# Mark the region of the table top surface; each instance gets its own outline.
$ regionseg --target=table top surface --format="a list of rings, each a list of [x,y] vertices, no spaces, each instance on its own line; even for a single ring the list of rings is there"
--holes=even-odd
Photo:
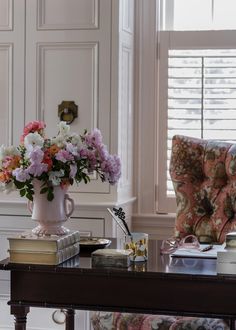
[[[172,257],[168,255],[160,255],[160,247],[161,241],[151,239],[149,242],[148,262],[133,262],[129,268],[106,268],[102,267],[98,268],[93,268],[91,265],[91,252],[89,249],[83,248],[77,256],[59,265],[55,266],[41,265],[17,264],[9,263],[9,259],[0,260],[0,269],[11,270],[28,270],[33,271],[62,272],[75,272],[122,273],[134,274],[136,276],[147,276],[151,274],[160,275],[172,275],[210,276],[211,278],[218,277],[225,277],[222,275],[217,275],[216,268],[216,259],[194,258],[186,258]],[[110,248],[121,248],[122,240],[118,239],[111,239],[112,241]],[[232,274],[231,277],[235,278]]]

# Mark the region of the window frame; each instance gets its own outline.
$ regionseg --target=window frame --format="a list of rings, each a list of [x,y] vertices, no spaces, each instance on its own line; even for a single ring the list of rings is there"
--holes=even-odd
[[[157,186],[156,209],[157,213],[174,213],[176,210],[176,200],[175,196],[167,196],[167,187],[166,183],[167,177],[167,137],[168,129],[167,125],[168,107],[168,57],[168,50],[173,49],[228,49],[232,48],[236,49],[236,39],[235,37],[236,31],[232,30],[224,30],[219,31],[158,31],[158,52],[157,75],[157,84],[158,88],[157,97],[157,112],[158,126],[157,138],[158,142],[157,159],[157,177],[158,179]]]

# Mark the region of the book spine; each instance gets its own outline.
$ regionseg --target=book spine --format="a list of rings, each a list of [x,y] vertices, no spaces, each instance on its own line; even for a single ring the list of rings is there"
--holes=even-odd
[[[67,247],[68,246],[72,245],[77,242],[78,242],[80,238],[80,234],[79,231],[75,231],[77,232],[74,232],[65,236],[66,237],[61,237],[57,242],[57,249],[60,250],[61,250]]]
[[[79,253],[80,249],[80,247],[79,243],[74,244],[56,252],[50,253],[51,252],[46,253],[40,252],[31,251],[33,252],[25,251],[19,251],[9,250],[10,259],[10,262],[16,263],[37,264],[56,265],[61,263],[75,256]]]
[[[58,257],[58,263],[61,263],[78,254],[80,250],[80,246],[79,243],[74,243],[74,244],[63,249],[58,251],[57,253]]]

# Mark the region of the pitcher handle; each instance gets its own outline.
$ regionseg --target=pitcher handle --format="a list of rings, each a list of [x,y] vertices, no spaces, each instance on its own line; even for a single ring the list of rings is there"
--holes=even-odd
[[[65,194],[65,200],[64,198],[65,205],[64,203],[65,207],[65,211],[67,218],[69,218],[73,212],[74,210],[74,200],[71,198],[70,198],[68,194]],[[68,205],[69,206],[67,209],[67,201],[69,202]]]
[[[32,214],[33,210],[33,201],[29,200],[28,199],[27,206],[27,207],[31,214]]]

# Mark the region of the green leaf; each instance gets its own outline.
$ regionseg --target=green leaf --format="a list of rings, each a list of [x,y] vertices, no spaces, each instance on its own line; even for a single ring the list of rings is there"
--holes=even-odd
[[[43,194],[47,192],[48,191],[48,187],[45,187],[40,190],[40,194]]]
[[[26,192],[26,196],[25,194],[26,198],[27,198],[31,201],[33,201],[33,196],[31,194],[27,193]]]
[[[52,190],[53,189],[49,189],[48,191],[47,198],[48,201],[52,201],[54,198],[54,194]]]
[[[20,195],[21,197],[25,196],[26,192],[26,189],[21,189],[20,191]]]
[[[24,188],[25,184],[25,182],[20,182],[16,180],[14,182],[17,188],[20,189]]]

